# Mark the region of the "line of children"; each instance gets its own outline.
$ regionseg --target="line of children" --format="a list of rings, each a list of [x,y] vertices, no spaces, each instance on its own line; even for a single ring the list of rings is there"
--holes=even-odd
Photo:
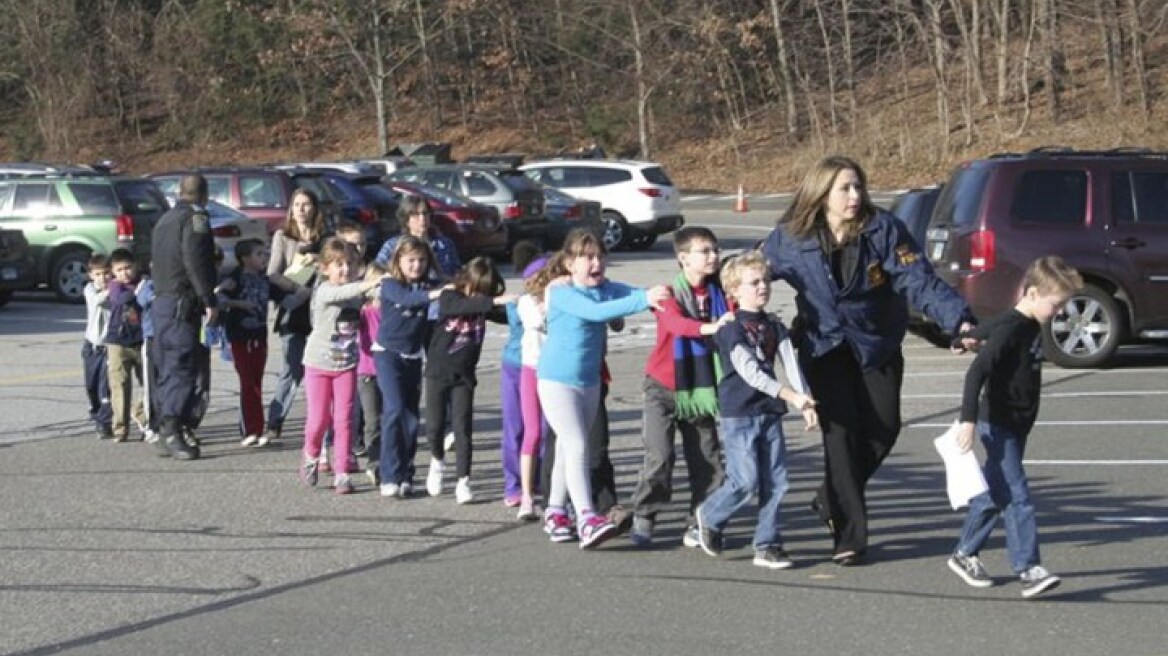
[[[502,413],[502,426],[500,444],[501,462],[504,478],[504,504],[508,507],[521,506],[524,491],[521,469],[522,450],[525,433],[522,410],[521,381],[523,369],[523,343],[527,336],[519,312],[518,299],[505,305],[508,328],[508,337],[501,352],[499,396]],[[528,267],[534,264],[537,271],[546,261],[540,255],[539,247],[528,241],[521,241],[513,248],[512,268],[523,277]]]
[[[269,254],[263,241],[246,238],[235,245],[235,254],[238,266],[220,286],[224,330],[231,350],[232,360],[239,379],[243,446],[267,446],[270,437],[264,430],[264,409],[262,393],[263,376],[267,361],[268,306],[272,288],[266,273]]]
[[[107,353],[110,396],[112,411],[112,431],[114,440],[120,442],[128,440],[131,420],[136,424],[145,440],[149,429],[142,401],[133,402],[133,388],[135,379],[142,386],[142,346],[144,339],[142,329],[142,312],[137,300],[136,290],[139,283],[136,264],[132,253],[126,249],[117,249],[110,254],[109,263],[113,278],[108,285],[105,301],[109,309],[109,320],[104,341]]]
[[[1004,519],[1008,560],[1022,587],[1022,596],[1029,598],[1059,586],[1060,579],[1041,565],[1035,511],[1022,461],[1030,432],[1036,420],[1041,396],[1041,329],[1066,303],[1070,295],[1084,284],[1080,275],[1059,257],[1049,256],[1034,261],[1024,274],[1022,296],[1014,308],[975,328],[972,335],[983,342],[967,373],[963,393],[958,440],[959,447],[967,453],[973,446],[976,431],[986,451],[983,471],[989,490],[971,499],[960,539],[946,564],[970,586],[987,588],[994,583],[978,555],[987,542],[999,516]]]
[[[449,406],[455,439],[457,484],[455,490],[456,501],[461,504],[470,503],[474,498],[470,480],[472,453],[472,420],[474,389],[477,384],[475,372],[481,352],[487,320],[506,324],[505,305],[515,300],[515,295],[506,295],[504,281],[489,259],[477,256],[464,266],[438,298],[438,321],[429,343],[425,367],[426,403],[426,424],[431,456],[426,485],[430,496],[441,495],[445,464],[445,448],[443,434]]]
[[[630,537],[637,546],[647,546],[652,540],[656,516],[671,501],[674,460],[674,433],[680,433],[689,478],[690,510],[683,541],[686,546],[698,547],[693,511],[721,481],[723,476],[720,450],[715,422],[718,413],[717,392],[719,361],[707,339],[733,317],[718,279],[719,249],[716,236],[707,228],[686,226],[674,233],[674,246],[680,270],[672,286],[672,297],[663,302],[660,310],[654,313],[657,325],[656,342],[646,364],[643,386],[643,429],[644,460],[632,502],[634,517]]]
[[[388,272],[380,290],[380,319],[376,341],[372,347],[377,383],[381,392],[382,405],[379,463],[380,494],[384,497],[407,498],[413,490],[422,378],[422,363],[430,330],[428,312],[431,301],[438,298],[442,290],[431,282],[430,272],[434,265],[434,257],[428,245],[416,236],[402,236],[388,256]]]
[[[86,307],[86,325],[81,353],[90,420],[94,422],[96,432],[99,439],[113,439],[112,426],[113,414],[110,402],[107,353],[104,341],[110,314],[108,306],[108,283],[112,275],[105,255],[95,254],[88,259],[87,266],[89,281],[83,291]]]
[[[733,514],[758,494],[758,520],[753,539],[754,565],[778,570],[794,566],[782,545],[779,521],[781,499],[788,486],[782,418],[789,405],[802,412],[808,430],[818,425],[814,401],[808,394],[785,325],[764,311],[770,296],[770,279],[765,257],[754,251],[730,260],[722,275],[727,291],[738,304],[733,319],[719,328],[715,337],[723,372],[718,386],[721,432],[726,463],[726,479],[695,511],[699,547],[714,557],[722,552],[722,531]],[[781,366],[775,367],[776,355],[781,357]]]
[[[552,428],[557,434],[555,460],[544,518],[545,530],[556,543],[571,540],[578,534],[581,548],[595,547],[612,535],[618,527],[606,517],[594,512],[587,454],[587,440],[600,403],[600,379],[608,322],[659,305],[670,293],[663,285],[644,290],[609,281],[605,276],[605,250],[602,242],[590,231],[573,231],[567,239],[562,252],[569,275],[548,287],[545,293],[547,337],[537,368],[539,397]],[[567,503],[569,495],[577,515],[576,527],[569,518]]]
[[[333,468],[335,493],[350,494],[354,488],[349,476],[351,431],[356,389],[357,341],[360,312],[364,296],[381,285],[381,280],[353,281],[351,273],[357,268],[357,253],[345,242],[334,238],[326,241],[321,249],[321,272],[323,279],[313,292],[311,301],[312,329],[306,342],[304,358],[307,411],[301,478],[309,486],[316,485],[318,462],[325,432],[331,424],[334,436]]]

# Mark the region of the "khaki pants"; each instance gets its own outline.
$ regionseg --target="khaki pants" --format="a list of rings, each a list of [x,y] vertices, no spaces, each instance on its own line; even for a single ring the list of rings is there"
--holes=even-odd
[[[142,383],[142,369],[141,346],[106,345],[107,352],[111,405],[113,413],[112,428],[115,439],[126,439],[129,435],[131,417],[140,426],[145,426],[147,419],[141,399],[131,406],[133,387],[135,379],[140,387]]]

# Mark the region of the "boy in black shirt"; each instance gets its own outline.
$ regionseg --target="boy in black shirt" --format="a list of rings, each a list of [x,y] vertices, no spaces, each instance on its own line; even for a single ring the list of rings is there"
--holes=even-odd
[[[1023,585],[1022,596],[1028,598],[1057,587],[1061,580],[1041,566],[1035,515],[1022,462],[1027,439],[1038,412],[1041,387],[1041,327],[1063,307],[1071,294],[1083,285],[1080,275],[1057,256],[1046,256],[1032,263],[1025,274],[1022,297],[1013,309],[976,329],[972,335],[984,341],[966,376],[957,442],[964,453],[973,447],[975,423],[987,455],[983,470],[989,490],[971,499],[962,535],[947,565],[972,587],[989,587],[993,583],[978,556],[1000,514],[1004,516],[1007,549],[1011,564]]]

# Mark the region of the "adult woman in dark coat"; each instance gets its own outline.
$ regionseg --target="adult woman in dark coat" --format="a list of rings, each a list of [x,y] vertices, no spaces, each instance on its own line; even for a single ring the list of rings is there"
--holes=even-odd
[[[965,333],[971,326],[972,312],[957,293],[937,277],[920,249],[899,221],[870,202],[864,171],[855,161],[842,157],[827,157],[809,171],[796,192],[790,206],[762,246],[773,276],[786,282],[796,291],[797,316],[794,325],[801,365],[816,400],[823,432],[825,476],[812,505],[833,535],[833,560],[844,567],[858,563],[866,553],[869,538],[865,486],[895,443],[901,427],[900,402],[904,363],[901,347],[907,327],[907,305],[914,306],[951,334]]]

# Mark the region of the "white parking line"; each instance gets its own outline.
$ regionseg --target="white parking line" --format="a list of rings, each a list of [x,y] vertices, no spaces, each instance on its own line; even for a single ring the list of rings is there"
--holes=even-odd
[[[740,230],[748,230],[769,233],[773,228],[773,226],[757,226],[737,224],[714,224],[702,223],[701,226],[709,228],[729,229]],[[695,223],[694,225],[700,225]]]
[[[1152,420],[1091,420],[1069,421],[1037,421],[1035,426],[1134,426],[1159,425],[1168,425],[1168,420],[1154,419]],[[904,428],[916,428],[947,429],[951,426],[952,422],[937,423],[933,422],[907,423]]]
[[[1143,396],[1163,396],[1168,395],[1168,390],[1119,390],[1113,391],[1057,392],[1045,392],[1041,395],[1044,400],[1049,398],[1118,397],[1129,398]],[[902,399],[958,399],[962,396],[960,392],[944,394],[940,393],[934,394],[902,394]]]
[[[1107,523],[1131,523],[1140,524],[1163,523],[1168,523],[1168,517],[1142,516],[1132,516],[1128,517],[1118,516],[1101,516],[1092,518],[1096,521]]]
[[[1077,466],[1102,465],[1118,465],[1122,466],[1137,465],[1168,465],[1168,460],[1052,460],[1048,459],[1038,460],[1032,460],[1024,459],[1024,464],[1035,465],[1058,465]]]

